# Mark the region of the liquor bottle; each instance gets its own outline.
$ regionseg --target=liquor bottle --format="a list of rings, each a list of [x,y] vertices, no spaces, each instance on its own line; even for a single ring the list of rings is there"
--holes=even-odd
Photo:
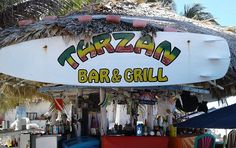
[[[45,133],[46,135],[50,134],[50,126],[48,122],[48,121],[47,119],[45,129]]]
[[[62,134],[62,126],[61,122],[59,122],[58,129],[58,134]]]
[[[144,129],[144,135],[147,136],[148,134],[147,122],[145,118]]]
[[[11,147],[15,147],[15,143],[14,139],[15,138],[11,139]]]
[[[65,127],[63,123],[61,126],[61,134],[65,134]]]
[[[136,130],[136,136],[142,136],[142,124],[138,124]]]
[[[15,143],[15,147],[18,147],[18,141],[15,139],[17,138],[14,139]]]
[[[57,126],[55,125],[53,125],[53,134],[57,134]]]
[[[49,135],[53,134],[53,126],[51,125],[49,125]]]

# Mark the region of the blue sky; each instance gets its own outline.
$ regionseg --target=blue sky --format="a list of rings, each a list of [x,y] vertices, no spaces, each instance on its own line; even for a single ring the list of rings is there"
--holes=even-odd
[[[236,26],[236,0],[199,0],[173,0],[176,2],[177,10],[178,13],[183,12],[184,8],[184,5],[186,4],[201,3],[205,8],[206,6],[206,11],[211,12],[218,22],[223,26]]]

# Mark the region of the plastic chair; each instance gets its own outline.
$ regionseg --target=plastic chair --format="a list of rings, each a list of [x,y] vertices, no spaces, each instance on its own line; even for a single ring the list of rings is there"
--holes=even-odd
[[[195,139],[194,146],[194,148],[215,148],[215,137],[213,135],[209,134],[204,134],[199,136],[198,135]]]
[[[227,147],[230,148],[236,148],[236,130],[232,130],[228,135],[227,143]]]

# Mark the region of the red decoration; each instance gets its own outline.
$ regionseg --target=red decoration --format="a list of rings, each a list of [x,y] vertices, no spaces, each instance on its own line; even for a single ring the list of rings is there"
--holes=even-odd
[[[92,21],[92,16],[90,15],[82,15],[84,16],[79,16],[78,19],[80,23],[87,23]]]
[[[29,19],[30,20],[22,20],[18,21],[18,25],[21,26],[25,26],[29,25],[33,23],[33,20]]]
[[[107,15],[106,17],[106,21],[110,23],[114,23],[119,24],[121,19],[121,17],[117,15]]]
[[[134,20],[133,23],[133,27],[138,28],[145,28],[148,23],[147,21],[143,20]]]
[[[46,16],[42,19],[48,21],[57,19],[57,16]]]
[[[166,32],[177,32],[179,31],[175,28],[171,27],[165,27],[164,30]]]
[[[55,109],[59,111],[61,111],[65,108],[64,107],[63,99],[59,98],[55,98],[54,101],[55,105]]]

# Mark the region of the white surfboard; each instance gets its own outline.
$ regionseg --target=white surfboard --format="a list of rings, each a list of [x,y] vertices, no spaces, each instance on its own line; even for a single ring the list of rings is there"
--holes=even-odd
[[[91,43],[88,43],[82,39],[64,40],[62,36],[33,40],[24,42],[6,47],[0,49],[0,72],[12,76],[34,81],[72,85],[99,87],[137,87],[154,86],[171,85],[202,82],[222,78],[227,72],[230,62],[230,53],[228,45],[225,39],[215,36],[199,34],[174,32],[157,32],[156,38],[150,35],[142,36],[140,32],[127,32],[116,32],[109,34],[102,34],[94,36],[91,40]]]

